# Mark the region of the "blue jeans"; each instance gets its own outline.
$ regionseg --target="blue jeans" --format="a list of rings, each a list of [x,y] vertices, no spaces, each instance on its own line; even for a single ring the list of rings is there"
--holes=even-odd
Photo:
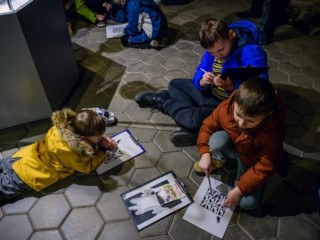
[[[173,79],[169,84],[168,90],[171,97],[165,101],[162,105],[166,113],[174,119],[179,126],[185,129],[190,132],[194,133],[198,133],[204,119],[209,116],[214,109],[220,102],[214,99],[210,89],[205,91],[201,91],[197,90],[193,84],[192,79]]]
[[[236,181],[238,181],[241,175],[245,173],[248,169],[241,161],[239,157],[234,148],[234,145],[225,131],[221,130],[216,132],[210,137],[209,144],[213,157],[218,160],[228,159],[236,159],[238,164]],[[261,202],[264,188],[264,186],[262,186],[253,192],[245,195],[241,198],[239,205],[242,209],[247,210],[253,210],[257,208]]]
[[[21,194],[33,192],[34,190],[32,189],[20,179],[12,168],[12,164],[16,161],[18,160],[11,157],[5,157],[7,158],[0,159],[0,200],[2,199],[14,197]]]

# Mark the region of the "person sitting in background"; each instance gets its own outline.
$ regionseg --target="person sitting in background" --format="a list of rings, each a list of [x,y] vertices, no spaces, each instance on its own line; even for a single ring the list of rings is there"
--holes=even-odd
[[[158,110],[172,117],[181,129],[172,133],[170,137],[175,146],[190,146],[195,145],[198,133],[203,121],[221,101],[229,97],[232,92],[240,86],[242,80],[238,78],[230,79],[231,78],[223,79],[221,76],[225,69],[243,66],[250,66],[267,67],[267,56],[264,50],[256,43],[258,36],[258,31],[256,27],[252,22],[246,21],[241,21],[235,22],[228,26],[224,21],[215,18],[211,18],[201,23],[199,34],[201,46],[206,50],[199,65],[194,75],[193,81],[190,79],[174,79],[170,81],[168,90],[163,90],[157,93],[147,92],[142,92],[136,95],[135,100],[138,105],[143,108],[148,107]],[[261,76],[267,78],[268,74],[266,70]]]
[[[287,12],[287,8],[289,4],[290,0],[253,0],[250,9],[246,11],[237,13],[237,16],[241,18],[262,18],[258,26],[261,32],[260,35],[259,44],[265,45],[271,43],[273,40],[274,32],[277,26],[284,23],[288,21],[289,17]]]
[[[235,159],[238,164],[238,168],[235,187],[228,193],[224,204],[228,207],[235,206],[239,204],[241,208],[256,216],[263,216],[265,213],[261,202],[264,186],[269,177],[273,175],[277,170],[281,163],[283,158],[283,143],[285,135],[285,108],[280,96],[277,93],[273,85],[268,81],[257,78],[252,78],[241,84],[238,90],[233,93],[230,98],[224,101],[213,111],[211,115],[204,120],[198,135],[197,146],[201,157],[200,161],[195,161],[194,168],[196,173],[201,174],[204,172],[208,177],[213,170],[222,166],[226,160]]]
[[[65,178],[76,172],[89,173],[95,170],[106,158],[105,149],[115,149],[118,145],[113,139],[102,137],[105,133],[107,124],[102,116],[96,112],[91,110],[84,110],[78,113],[67,108],[53,113],[51,118],[53,123],[53,127],[51,127],[43,138],[28,146],[21,149],[12,156],[0,159],[0,200],[6,199],[33,192],[38,192],[61,179]]]
[[[119,0],[120,1],[114,0],[116,2],[110,1],[109,2],[98,0],[75,0],[76,10],[79,14],[91,22],[95,24],[99,27],[103,27],[107,24],[105,22],[106,18],[113,20],[120,23],[123,23],[127,21],[127,17],[125,9],[125,1]]]
[[[121,36],[121,41],[122,45],[126,47],[139,48],[155,48],[159,49],[168,46],[167,32],[168,32],[167,20],[164,14],[158,4],[160,1],[148,0],[129,0],[126,7],[128,20],[128,24],[124,30],[125,35]]]

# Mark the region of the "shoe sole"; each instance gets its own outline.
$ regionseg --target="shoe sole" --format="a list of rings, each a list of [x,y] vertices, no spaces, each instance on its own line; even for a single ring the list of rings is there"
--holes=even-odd
[[[195,134],[192,135],[188,133],[185,134],[181,133],[178,135],[173,133],[170,137],[171,142],[177,147],[183,147],[192,146],[196,145],[196,140],[197,138]]]

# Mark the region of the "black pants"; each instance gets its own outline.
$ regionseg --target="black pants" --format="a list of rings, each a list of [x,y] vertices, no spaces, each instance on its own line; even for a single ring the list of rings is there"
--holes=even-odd
[[[284,23],[285,19],[287,16],[286,10],[289,4],[290,0],[253,0],[252,3],[251,7],[251,11],[257,14],[257,15],[261,15],[261,20],[259,24],[259,27],[262,33],[262,37],[269,39],[273,38],[273,35],[276,27],[283,23]]]

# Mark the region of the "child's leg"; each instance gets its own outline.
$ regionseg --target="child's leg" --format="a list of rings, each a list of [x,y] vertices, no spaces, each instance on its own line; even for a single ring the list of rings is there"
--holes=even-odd
[[[117,11],[109,13],[108,16],[108,18],[117,22],[121,23],[125,23],[127,20],[127,16],[125,11],[121,8],[120,7]]]
[[[221,130],[222,131],[218,131],[213,134],[212,135],[209,140],[209,145],[212,153],[212,157],[216,159],[216,160],[225,161],[227,157],[228,158],[235,158],[234,147],[234,145],[225,131]]]
[[[239,205],[242,209],[247,210],[253,210],[257,208],[261,202],[264,188],[264,185],[263,185],[255,191],[246,195],[241,198]],[[245,173],[246,172],[248,168],[245,166],[243,164],[238,156],[237,157],[238,167],[237,176],[236,180],[238,181],[241,175]]]
[[[12,164],[17,160],[10,157],[6,157],[6,158],[0,160],[1,162],[2,170],[0,174],[0,200],[2,199],[14,197],[23,193],[28,193],[34,191],[30,187],[23,182],[17,175],[12,168]]]

